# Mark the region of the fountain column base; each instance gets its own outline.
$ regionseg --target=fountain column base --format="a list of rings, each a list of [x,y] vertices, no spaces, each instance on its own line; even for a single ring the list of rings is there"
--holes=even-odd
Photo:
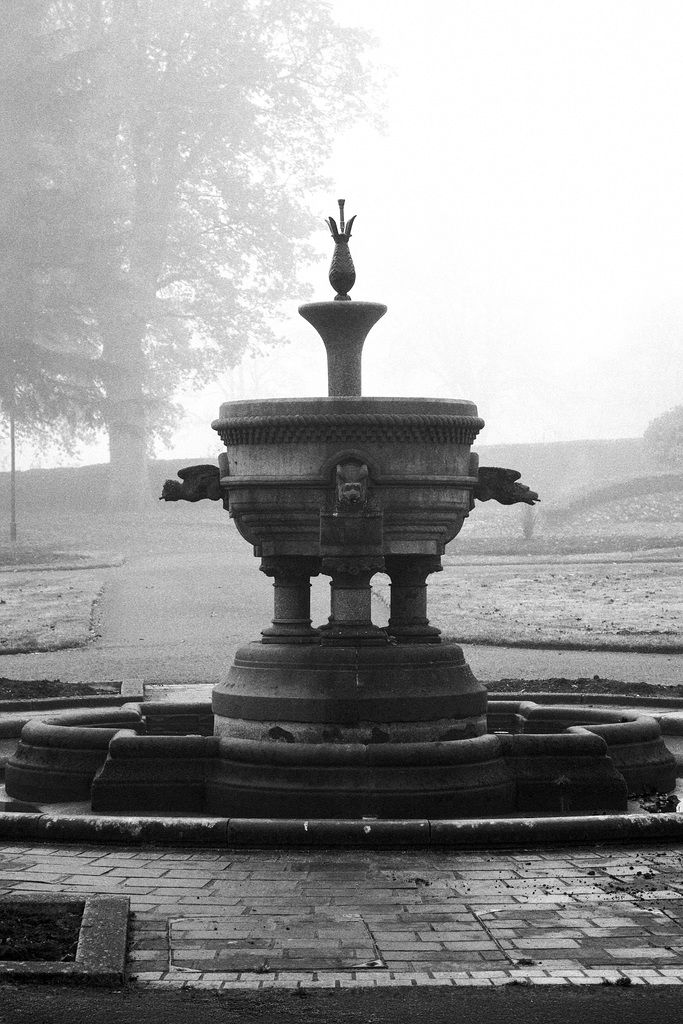
[[[319,560],[314,558],[264,557],[260,569],[266,575],[274,578],[274,614],[271,627],[262,631],[262,643],[285,644],[307,644],[320,642],[318,631],[312,627],[310,613],[310,578],[319,574]]]
[[[213,691],[214,733],[219,741],[219,766],[207,789],[207,806],[211,814],[327,817],[488,815],[501,813],[514,802],[514,784],[506,770],[497,738],[486,735],[487,690],[473,676],[458,645],[399,647],[385,644],[381,646],[280,647],[252,644],[240,649],[226,678]]]
[[[427,576],[433,573],[442,571],[441,556],[398,556],[394,555],[385,557],[385,568],[391,582],[391,603],[389,623],[387,632],[399,643],[440,643],[440,632],[438,628],[430,626],[427,616]]]

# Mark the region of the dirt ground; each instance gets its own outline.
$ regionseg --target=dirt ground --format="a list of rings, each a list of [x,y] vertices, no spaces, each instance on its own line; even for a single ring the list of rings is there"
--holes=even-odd
[[[593,562],[578,563],[528,564],[447,565],[443,572],[429,578],[429,613],[431,621],[457,642],[604,649],[634,651],[683,651],[683,565],[679,562]]]
[[[97,569],[84,571],[10,572],[0,573],[0,653],[51,651],[82,646],[88,643],[93,634],[93,621],[96,604],[105,584],[105,574]]]
[[[683,652],[683,562],[577,560],[570,558],[562,561],[525,563],[493,559],[472,564],[446,560],[444,571],[429,577],[428,612],[431,623],[442,629],[444,637],[461,643],[535,647],[558,647],[648,652],[657,651]],[[389,602],[388,580],[382,577],[375,586],[384,604]]]
[[[678,556],[665,561],[659,552],[638,556],[566,556],[549,561],[497,558],[466,560],[446,556],[444,570],[429,577],[428,611],[431,623],[441,629],[444,637],[461,643],[631,651],[683,651],[683,561]],[[96,632],[97,601],[108,584],[108,569],[101,567],[68,571],[0,571],[0,652],[55,650],[86,645]],[[381,603],[388,609],[389,590],[387,577],[376,577],[372,584]],[[225,545],[224,558],[234,544],[247,557],[245,545],[237,536]],[[237,586],[254,589],[259,582],[257,573]],[[188,535],[182,547],[190,561],[193,548]],[[140,554],[128,553],[131,566]]]

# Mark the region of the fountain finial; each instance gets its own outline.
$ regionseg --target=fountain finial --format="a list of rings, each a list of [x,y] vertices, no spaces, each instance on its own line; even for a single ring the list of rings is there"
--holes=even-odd
[[[382,304],[361,301],[351,302],[348,292],[355,282],[355,271],[348,244],[355,216],[345,223],[344,212],[345,200],[339,199],[339,229],[334,217],[325,219],[336,245],[329,273],[330,283],[337,293],[334,301],[308,303],[299,307],[299,313],[318,331],[324,342],[327,351],[328,365],[328,392],[330,397],[361,397],[361,360],[363,345],[370,328],[386,313],[387,307]]]
[[[339,229],[334,218],[329,216],[326,221],[335,243],[335,248],[330,266],[329,277],[330,283],[336,292],[335,300],[350,301],[349,290],[353,287],[356,277],[355,270],[348,244],[355,215],[345,225],[344,212],[345,199],[339,199]]]

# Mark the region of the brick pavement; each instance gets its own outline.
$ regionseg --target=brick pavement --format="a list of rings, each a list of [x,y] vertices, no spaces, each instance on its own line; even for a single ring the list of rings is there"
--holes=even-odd
[[[131,900],[130,977],[144,985],[206,988],[329,987],[403,985],[598,984],[683,984],[683,848],[675,845],[494,852],[325,850],[254,851],[24,845],[0,844],[0,892],[126,893]]]

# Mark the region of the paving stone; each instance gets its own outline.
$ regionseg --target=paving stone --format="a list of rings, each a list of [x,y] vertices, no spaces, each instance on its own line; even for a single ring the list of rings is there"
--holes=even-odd
[[[450,950],[472,950],[483,951],[496,950],[500,948],[494,941],[464,939],[462,940],[448,940],[443,942],[443,948]]]
[[[404,940],[402,941],[384,941],[378,942],[380,949],[389,953],[398,950],[407,952],[418,951],[441,950],[452,947],[439,942],[415,941]]]
[[[579,944],[575,939],[567,938],[561,938],[551,934],[542,936],[542,943],[540,943],[538,937],[525,938],[505,939],[501,940],[501,947],[505,949],[524,949],[537,948],[540,944],[544,949],[559,948],[579,948]]]
[[[653,947],[618,947],[616,948],[606,948],[604,951],[614,958],[618,960],[626,961],[634,959],[680,959],[680,957],[669,949]]]
[[[420,970],[432,973],[439,971],[465,971],[469,974],[474,971],[478,976],[479,970],[487,965],[482,961],[473,959],[476,954],[472,954],[465,960],[454,959],[452,954],[450,960],[428,961],[387,961],[387,967],[401,975],[407,970]]]
[[[490,987],[492,984],[491,980],[486,978],[478,978],[472,977],[465,979],[457,979],[454,984],[460,987]]]
[[[680,983],[683,978],[683,861],[677,847],[664,845],[661,849],[573,850],[565,856],[540,852],[461,854],[452,852],[286,851],[160,851],[95,848],[0,846],[0,891],[55,892],[111,892],[131,894],[133,912],[143,915],[131,922],[131,966],[142,984],[177,984],[175,974],[162,973],[159,955],[166,956],[166,920],[193,919],[194,925],[186,931],[183,964],[197,969],[185,972],[181,984],[275,987],[281,974],[289,988],[305,977],[313,982],[312,963],[341,984],[451,984],[462,980],[504,983],[540,970],[561,983],[599,984],[603,977],[619,978],[630,970],[635,983]],[[298,935],[282,933],[277,949],[264,947],[272,936],[267,921],[275,915],[283,921],[298,921]],[[261,945],[239,953],[246,976],[227,968],[227,955],[235,966],[235,939],[261,941]],[[387,958],[387,969],[370,974],[353,967],[362,959],[371,963],[378,948]],[[272,961],[268,973],[255,979],[253,970],[263,968],[264,952]],[[657,889],[647,888],[642,875],[657,871]],[[629,888],[608,890],[612,879],[622,879]],[[535,966],[515,967],[514,960],[533,959]],[[623,969],[608,973],[608,962]],[[286,961],[286,968],[276,974],[276,965]],[[208,921],[220,919],[220,931]],[[472,977],[455,979],[470,970]]]

